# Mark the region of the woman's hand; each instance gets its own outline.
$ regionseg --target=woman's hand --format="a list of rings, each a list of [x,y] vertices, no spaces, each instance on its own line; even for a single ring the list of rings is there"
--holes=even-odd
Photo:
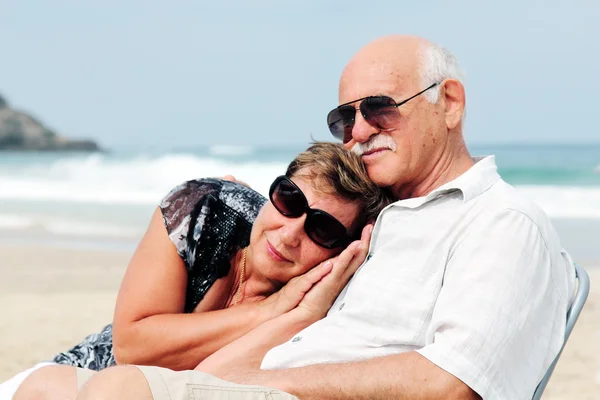
[[[321,263],[304,274],[291,279],[284,287],[264,300],[262,304],[270,319],[286,313],[295,308],[300,307],[313,322],[317,316],[324,317],[330,307],[350,278],[366,258],[368,251],[373,226],[369,224],[362,231],[361,239],[352,243],[339,255]]]
[[[373,225],[366,225],[362,232],[361,239],[352,243],[341,253],[337,256],[322,263],[330,265],[331,272],[315,283],[312,287],[302,298],[297,307],[297,312],[302,312],[304,316],[313,322],[324,318],[335,300],[355,272],[364,261],[368,253]]]
[[[323,262],[302,275],[293,278],[282,288],[268,297],[267,299],[263,300],[263,304],[264,308],[270,317],[269,319],[274,318],[296,308],[305,295],[311,288],[331,271],[333,265],[331,263]]]
[[[221,178],[220,179],[240,184],[250,188],[250,185],[244,181],[238,180],[232,175],[228,174]]]

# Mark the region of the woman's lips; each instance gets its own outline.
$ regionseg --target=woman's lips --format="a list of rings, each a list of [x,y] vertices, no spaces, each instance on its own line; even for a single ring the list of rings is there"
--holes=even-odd
[[[267,240],[267,252],[271,257],[277,261],[282,262],[288,262],[291,260],[289,260],[276,250],[274,246]]]

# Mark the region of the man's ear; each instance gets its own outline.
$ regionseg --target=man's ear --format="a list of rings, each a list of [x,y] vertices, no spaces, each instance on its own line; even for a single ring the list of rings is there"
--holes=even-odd
[[[449,131],[456,128],[461,121],[465,108],[466,101],[464,87],[458,80],[452,79],[445,79],[442,84],[442,89],[440,92],[444,98],[445,110],[444,109],[446,124]]]

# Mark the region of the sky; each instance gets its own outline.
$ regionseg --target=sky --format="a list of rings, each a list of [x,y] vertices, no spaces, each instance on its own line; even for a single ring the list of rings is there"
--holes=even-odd
[[[63,136],[93,138],[106,147],[133,146],[160,148],[197,147],[207,145],[273,145],[305,143],[312,139],[331,140],[325,121],[326,113],[337,105],[337,82],[346,63],[359,48],[381,35],[401,33],[423,36],[453,51],[466,74],[467,109],[465,135],[468,143],[543,143],[600,142],[599,116],[600,62],[600,2],[593,0],[426,1],[228,0],[211,1],[93,0],[0,0],[0,92],[15,108],[30,112]]]

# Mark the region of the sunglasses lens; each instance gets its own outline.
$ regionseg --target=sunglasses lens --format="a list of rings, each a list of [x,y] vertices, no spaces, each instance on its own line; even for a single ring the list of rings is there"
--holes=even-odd
[[[342,245],[346,236],[346,230],[345,226],[332,216],[326,213],[318,211],[314,211],[309,216],[305,224],[306,232],[313,241],[326,248],[334,248]]]
[[[310,239],[320,246],[330,249],[338,247],[347,243],[347,235],[345,226],[334,217],[324,211],[313,209],[309,209],[305,195],[287,177],[281,176],[275,180],[271,186],[269,194],[270,199],[274,207],[283,215],[290,218],[296,218],[302,216],[305,212],[308,213],[304,226],[306,233]]]
[[[356,111],[354,107],[350,106],[342,106],[336,108],[329,113],[327,117],[327,121],[330,131],[335,138],[346,143],[351,139],[352,131],[355,121],[355,115]]]
[[[382,129],[386,129],[396,125],[400,116],[396,103],[393,99],[387,96],[375,96],[365,99],[360,105],[361,112],[369,123]]]
[[[279,178],[271,188],[270,198],[273,204],[278,211],[285,216],[290,217],[299,217],[304,213],[306,205],[306,199],[303,193],[285,178]]]

